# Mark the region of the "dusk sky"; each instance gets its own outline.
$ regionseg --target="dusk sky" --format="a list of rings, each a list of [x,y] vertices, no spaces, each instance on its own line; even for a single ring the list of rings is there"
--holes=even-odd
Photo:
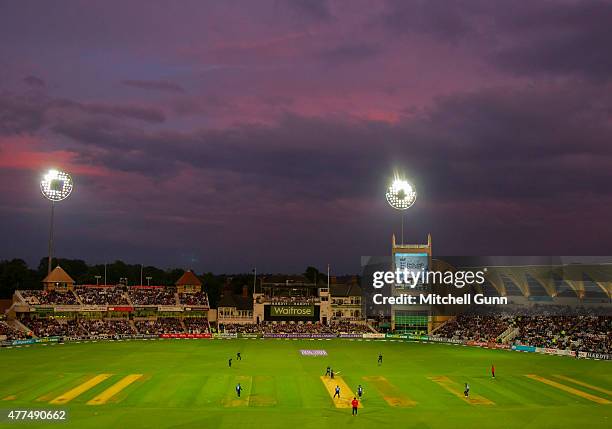
[[[391,234],[400,230],[400,216],[385,203],[384,190],[396,169],[406,173],[420,196],[406,215],[406,242],[425,242],[431,232],[434,255],[612,255],[612,2],[590,1],[280,1],[0,1],[0,259],[22,258],[34,266],[47,252],[50,204],[41,195],[38,184],[44,170],[54,166],[72,173],[76,185],[72,197],[56,206],[56,255],[96,263],[115,260],[220,273],[249,271],[300,272],[309,264],[324,270],[328,262],[335,273],[358,273],[362,255],[389,255]]]

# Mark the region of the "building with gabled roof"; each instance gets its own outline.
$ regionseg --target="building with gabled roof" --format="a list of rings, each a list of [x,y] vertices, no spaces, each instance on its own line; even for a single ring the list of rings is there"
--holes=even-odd
[[[58,265],[44,278],[42,282],[44,287],[44,290],[49,291],[66,291],[74,289],[75,280],[71,278],[62,267]]]
[[[363,291],[357,282],[352,282],[350,283],[338,284],[330,283],[330,290],[332,317],[337,320],[361,320],[364,318],[363,305]]]
[[[201,292],[202,288],[202,281],[190,270],[184,272],[182,276],[177,280],[175,284],[177,288],[177,292],[182,293],[192,293]]]

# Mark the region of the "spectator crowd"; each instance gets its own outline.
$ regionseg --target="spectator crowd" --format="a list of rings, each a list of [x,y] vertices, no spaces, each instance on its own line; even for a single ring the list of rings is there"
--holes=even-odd
[[[139,333],[144,334],[170,334],[183,333],[184,331],[179,319],[166,317],[162,317],[154,320],[139,320],[134,322]]]
[[[191,317],[183,319],[184,324],[186,329],[188,333],[198,333],[196,334],[205,333],[210,333],[210,327],[207,319],[203,317]]]
[[[462,314],[451,320],[435,331],[435,336],[452,339],[491,342],[499,342],[503,333],[508,332],[510,343],[536,347],[566,349],[576,351],[587,351],[608,354],[612,354],[612,317],[605,315],[598,309],[573,308],[556,306],[536,306],[528,308],[523,308],[492,314]]]
[[[31,305],[78,305],[79,303],[76,297],[72,291],[61,292],[38,290],[21,290],[20,292],[25,302]]]
[[[0,339],[4,338],[6,340],[16,340],[28,338],[27,337],[26,333],[19,330],[15,329],[4,322],[0,320]]]
[[[197,292],[195,293],[183,293],[179,294],[179,302],[183,305],[202,306],[209,307],[208,295],[204,292]]]
[[[153,288],[129,287],[128,292],[132,304],[137,305],[177,305],[176,292],[175,288],[163,287],[157,287]]]
[[[90,287],[85,287],[81,288],[77,288],[76,292],[82,304],[87,305],[125,305],[129,304],[128,300],[124,293],[121,289],[113,287],[102,287],[98,288]]]

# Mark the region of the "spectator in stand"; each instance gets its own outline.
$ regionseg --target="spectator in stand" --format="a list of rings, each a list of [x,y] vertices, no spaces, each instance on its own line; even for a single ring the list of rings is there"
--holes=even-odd
[[[497,338],[510,326],[511,319],[492,315],[458,315],[455,319],[447,323],[435,333],[439,336],[452,339],[465,340],[470,340],[486,342],[495,342]]]
[[[135,305],[177,305],[176,296],[176,290],[171,287],[150,287],[152,288],[129,287],[128,292],[131,302]]]
[[[6,337],[6,340],[12,341],[13,340],[17,340],[29,338],[25,332],[15,329],[4,322],[0,322],[0,337]]]
[[[112,287],[104,287],[100,288],[92,287],[83,287],[76,289],[77,296],[84,305],[126,305],[129,303],[122,289]]]
[[[435,336],[452,339],[482,341],[489,342],[494,341],[509,328],[517,328],[517,333],[513,340],[513,344],[547,348],[566,349],[576,351],[587,351],[608,354],[612,353],[612,319],[609,315],[605,315],[605,309],[591,308],[571,308],[566,306],[544,305],[536,305],[528,308],[520,307],[495,314],[463,314],[448,322],[435,332]]]
[[[144,334],[171,334],[184,333],[184,332],[179,319],[166,317],[161,317],[154,320],[143,320],[135,321],[135,325],[139,333]]]
[[[204,292],[198,292],[196,293],[183,293],[179,294],[179,302],[183,305],[204,306],[209,307],[208,295]]]
[[[205,333],[209,333],[210,329],[208,321],[206,318],[196,317],[189,318],[182,319],[188,333],[193,333],[198,334]]]
[[[48,305],[52,304],[67,305],[77,305],[79,304],[76,297],[72,291],[61,292],[38,290],[20,290],[19,292],[26,302],[31,305]]]

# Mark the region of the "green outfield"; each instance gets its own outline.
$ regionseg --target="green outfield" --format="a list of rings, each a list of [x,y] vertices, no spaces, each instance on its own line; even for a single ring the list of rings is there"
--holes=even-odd
[[[418,428],[577,428],[607,428],[612,426],[612,362],[597,361],[437,344],[344,340],[142,340],[20,347],[0,350],[0,409],[68,409],[69,422],[58,427],[75,428],[113,427],[118,428],[307,428],[377,427]],[[364,387],[364,399],[358,416],[353,418],[347,401],[359,383]],[[329,356],[301,356],[299,349],[325,349]],[[333,385],[323,375],[328,364],[340,373]],[[342,389],[340,401],[331,399],[330,391],[337,383]],[[462,392],[464,381],[471,385],[471,397],[467,401]],[[242,397],[237,399],[234,388],[239,381],[244,388]],[[379,351],[384,354],[384,363],[379,367],[376,362]],[[495,363],[497,378],[491,379],[490,365]],[[237,351],[242,353],[243,361],[234,360]],[[228,368],[227,360],[234,356],[233,368]],[[33,427],[49,426],[41,423],[27,425]],[[13,423],[4,426],[18,427]]]

